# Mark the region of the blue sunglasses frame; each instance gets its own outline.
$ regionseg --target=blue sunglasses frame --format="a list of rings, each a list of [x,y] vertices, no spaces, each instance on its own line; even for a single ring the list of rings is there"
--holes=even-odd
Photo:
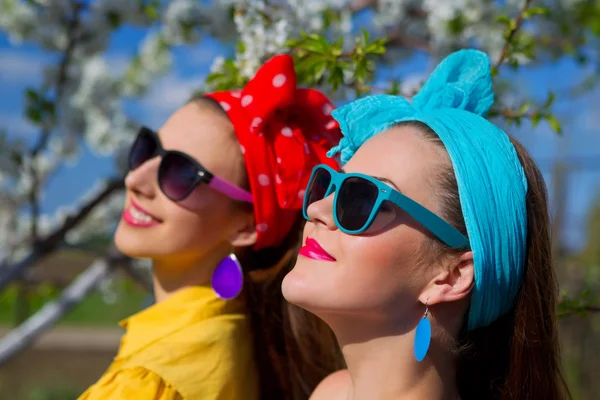
[[[469,249],[469,239],[443,219],[423,206],[386,184],[370,176],[358,173],[344,173],[338,172],[324,164],[319,164],[313,168],[311,176],[308,183],[303,202],[303,215],[306,220],[310,220],[307,213],[309,193],[313,181],[320,170],[326,171],[331,177],[329,184],[325,192],[325,198],[335,191],[333,206],[333,216],[337,227],[343,232],[352,235],[357,235],[365,232],[371,226],[385,200],[399,207],[407,213],[444,243],[452,248],[459,249]],[[345,181],[351,178],[357,178],[362,179],[376,186],[378,190],[378,194],[366,223],[360,229],[350,230],[343,227],[337,217],[338,197],[339,190]]]

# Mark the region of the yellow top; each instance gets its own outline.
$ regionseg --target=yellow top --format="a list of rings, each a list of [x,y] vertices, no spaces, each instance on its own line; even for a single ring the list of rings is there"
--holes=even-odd
[[[119,400],[123,399],[190,400],[255,400],[259,398],[258,376],[254,360],[249,322],[239,301],[227,301],[217,298],[210,287],[194,287],[185,289],[120,323],[128,330],[122,339],[118,354],[105,374],[81,396],[78,400]]]

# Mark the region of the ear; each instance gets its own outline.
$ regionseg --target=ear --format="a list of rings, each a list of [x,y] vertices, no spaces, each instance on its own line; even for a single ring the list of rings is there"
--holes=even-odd
[[[234,229],[229,238],[231,245],[235,247],[248,247],[252,246],[256,243],[257,239],[257,231],[253,213],[249,213],[247,217],[240,219],[240,223],[235,226]]]
[[[424,304],[434,305],[439,303],[459,301],[469,295],[474,285],[474,264],[472,251],[467,251],[455,257],[451,257],[445,267],[440,268],[440,272],[436,275],[432,279],[420,295],[419,300]]]

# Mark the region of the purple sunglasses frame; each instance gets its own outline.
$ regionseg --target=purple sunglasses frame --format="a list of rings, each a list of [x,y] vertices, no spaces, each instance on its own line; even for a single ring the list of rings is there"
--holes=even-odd
[[[129,170],[135,170],[132,167],[132,156],[136,145],[143,135],[148,135],[156,142],[156,150],[145,162],[157,156],[161,157],[161,163],[159,167],[158,178],[163,168],[163,159],[168,155],[182,157],[189,161],[196,169],[196,179],[185,194],[180,198],[173,198],[167,194],[160,184],[160,179],[158,179],[159,186],[164,195],[173,201],[181,201],[188,197],[199,184],[204,183],[209,187],[233,199],[249,203],[253,203],[253,198],[251,193],[212,174],[195,159],[187,154],[176,150],[165,150],[157,133],[148,127],[142,126],[139,130],[137,136],[130,149],[128,160]]]

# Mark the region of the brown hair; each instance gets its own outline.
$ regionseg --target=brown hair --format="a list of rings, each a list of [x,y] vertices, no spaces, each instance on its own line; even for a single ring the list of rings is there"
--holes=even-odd
[[[552,261],[547,190],[541,173],[528,153],[520,143],[511,138],[527,178],[528,188],[526,199],[527,221],[528,219],[525,269],[522,283],[514,304],[510,311],[490,325],[470,332],[466,332],[466,320],[459,338],[457,385],[462,400],[481,399],[495,399],[560,400],[571,397],[562,373],[558,335],[556,310],[558,290],[557,280]],[[442,217],[466,236],[467,234],[465,222],[462,214],[457,182],[452,168],[444,168],[439,170],[438,185],[443,208]],[[419,130],[427,140],[445,148],[437,134],[426,125],[418,121],[401,122],[399,126],[411,126]],[[430,244],[442,251],[450,251],[437,240],[431,239]]]
[[[261,399],[294,400],[306,400],[321,380],[334,371],[344,368],[344,361],[336,339],[330,328],[320,319],[307,311],[289,303],[283,297],[281,289],[282,280],[295,264],[304,224],[302,216],[298,212],[298,218],[285,239],[276,247],[255,251],[250,248],[239,249],[236,253],[244,269],[246,275],[244,292],[246,296],[253,335],[255,358],[259,372]],[[194,97],[192,101],[205,105],[227,117],[226,113],[214,99],[207,97]],[[235,206],[250,212],[253,207],[247,203],[235,202]],[[240,186],[247,190],[251,190],[247,178]]]

